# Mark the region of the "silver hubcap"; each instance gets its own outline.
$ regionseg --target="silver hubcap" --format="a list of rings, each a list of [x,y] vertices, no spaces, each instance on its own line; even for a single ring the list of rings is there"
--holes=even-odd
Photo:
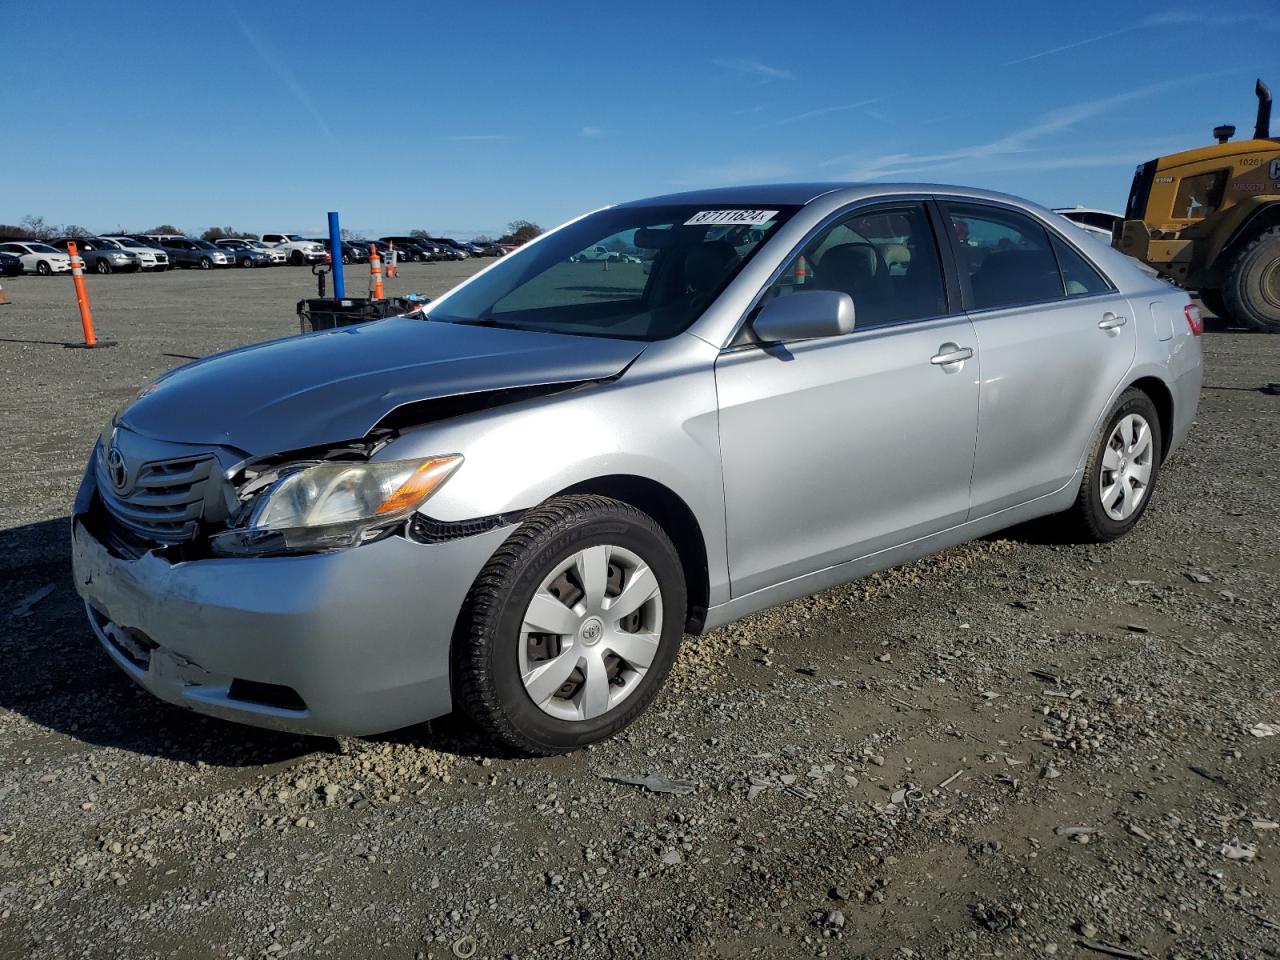
[[[1119,421],[1113,430],[1104,449],[1099,483],[1102,506],[1109,517],[1118,521],[1125,520],[1134,514],[1148,492],[1153,464],[1153,446],[1150,427],[1144,417],[1131,413]]]
[[[524,688],[534,703],[547,714],[565,720],[595,719],[615,708],[635,691],[657,654],[662,630],[662,597],[652,569],[636,554],[619,546],[601,545],[585,548],[562,561],[540,584],[524,615],[520,633],[519,668]]]

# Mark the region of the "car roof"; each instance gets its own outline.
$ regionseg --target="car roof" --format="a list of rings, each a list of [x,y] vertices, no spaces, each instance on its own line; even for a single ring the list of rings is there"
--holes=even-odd
[[[785,205],[806,205],[821,197],[838,193],[841,202],[850,202],[867,197],[928,194],[956,196],[1012,203],[1022,206],[1039,206],[1021,198],[993,191],[955,185],[929,183],[820,182],[745,185],[707,189],[662,195],[620,204],[625,207],[684,204],[694,205],[703,204],[717,206],[728,204],[756,206],[772,204]]]

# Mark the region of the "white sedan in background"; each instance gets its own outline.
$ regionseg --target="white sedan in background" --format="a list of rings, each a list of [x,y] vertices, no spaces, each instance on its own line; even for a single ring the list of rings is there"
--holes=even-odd
[[[140,261],[142,270],[163,271],[170,267],[168,255],[158,248],[150,246],[132,237],[120,235],[109,235],[102,238],[113,241],[138,257]]]
[[[1110,246],[1115,224],[1123,221],[1123,216],[1104,210],[1077,206],[1073,208],[1054,208],[1054,212],[1069,220],[1081,229],[1101,239]]]
[[[36,241],[14,241],[0,244],[0,252],[6,252],[18,256],[23,264],[24,272],[45,275],[70,272],[70,258],[68,254],[45,243]]]

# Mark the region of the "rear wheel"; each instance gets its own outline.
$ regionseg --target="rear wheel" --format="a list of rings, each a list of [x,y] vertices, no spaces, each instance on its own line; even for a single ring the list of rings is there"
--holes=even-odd
[[[1235,319],[1255,330],[1280,334],[1280,226],[1263,231],[1236,254],[1230,264],[1223,292],[1228,313]]]
[[[1132,387],[1119,398],[1096,441],[1086,466],[1075,504],[1061,518],[1066,532],[1075,539],[1098,542],[1110,541],[1124,535],[1136,525],[1150,503],[1159,473],[1164,446],[1158,413],[1149,395]]]
[[[682,635],[686,608],[686,590],[679,558],[668,537],[651,517],[621,502],[598,496],[559,497],[530,512],[477,578],[461,614],[453,648],[455,700],[489,735],[521,753],[539,755],[562,753],[608,738],[632,722],[653,700],[671,668]]]

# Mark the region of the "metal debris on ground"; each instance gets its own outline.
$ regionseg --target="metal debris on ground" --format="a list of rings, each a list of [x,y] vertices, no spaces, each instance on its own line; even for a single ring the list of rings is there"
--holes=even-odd
[[[55,588],[55,584],[47,584],[29,595],[13,608],[12,615],[17,618],[22,618],[30,615],[34,606],[51,594]]]
[[[601,778],[608,782],[641,787],[655,794],[685,795],[693,793],[697,786],[697,782],[688,780],[664,777],[652,774],[642,777],[602,774]]]

